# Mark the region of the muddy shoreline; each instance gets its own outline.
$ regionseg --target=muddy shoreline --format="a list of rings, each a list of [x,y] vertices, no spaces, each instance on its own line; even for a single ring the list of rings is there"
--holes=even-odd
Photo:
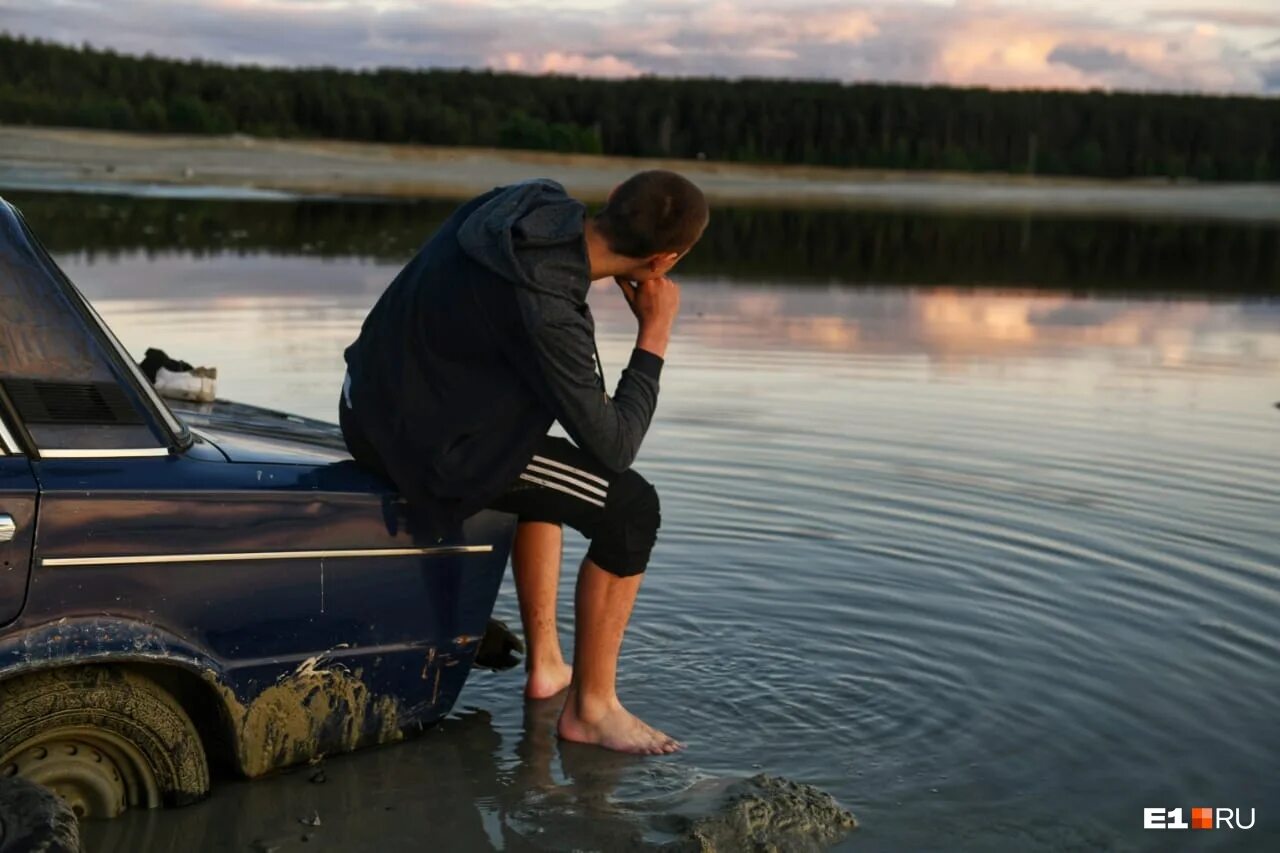
[[[412,198],[425,197],[466,197],[496,185],[535,176],[555,177],[584,200],[600,201],[618,181],[637,169],[667,166],[689,174],[718,204],[878,207],[1083,215],[1109,214],[1280,221],[1280,184],[1211,184],[1028,177],[1002,174],[916,173],[789,166],[758,166],[697,161],[653,160],[471,148],[451,148],[328,141],[262,139],[240,135],[211,137],[135,134],[75,129],[0,126],[0,189],[82,189],[163,194],[227,194],[261,198],[303,196]]]

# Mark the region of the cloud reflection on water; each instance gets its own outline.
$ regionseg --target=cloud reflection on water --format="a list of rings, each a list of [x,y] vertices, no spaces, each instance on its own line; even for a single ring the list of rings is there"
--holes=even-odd
[[[686,276],[673,356],[685,345],[737,350],[845,353],[863,356],[924,356],[934,365],[956,369],[971,361],[1093,352],[1149,367],[1209,370],[1222,365],[1262,374],[1280,369],[1280,303],[1270,299],[1224,302],[1182,298],[1078,298],[1066,292],[948,287],[871,287],[758,284]],[[353,339],[367,310],[399,267],[359,260],[257,255],[195,259],[179,255],[151,258],[132,252],[110,260],[66,257],[60,261],[131,349],[139,353],[148,346],[170,347],[189,360],[225,365],[223,389],[234,395],[240,367],[257,386],[268,363],[276,378],[341,374],[341,350]],[[612,282],[596,282],[591,300],[607,363],[623,364],[635,323]]]
[[[957,288],[827,288],[688,284],[684,291],[684,310],[679,331],[702,345],[759,348],[794,348],[873,355],[922,354],[939,363],[978,357],[995,358],[1090,350],[1124,351],[1131,357],[1140,353],[1152,366],[1187,367],[1228,359],[1260,373],[1280,368],[1280,305],[1268,302],[1226,304],[1197,300],[1078,299],[1067,293],[965,290]],[[608,317],[621,324],[625,317]]]

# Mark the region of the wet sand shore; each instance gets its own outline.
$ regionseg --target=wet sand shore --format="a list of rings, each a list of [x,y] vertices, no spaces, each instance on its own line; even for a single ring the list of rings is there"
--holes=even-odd
[[[1038,178],[1000,174],[918,173],[789,166],[760,166],[685,160],[653,160],[471,148],[455,148],[328,141],[262,139],[240,135],[216,137],[137,134],[76,129],[0,126],[0,189],[92,189],[100,191],[231,194],[249,196],[464,197],[504,183],[535,176],[552,176],[584,200],[600,201],[619,180],[638,169],[658,167],[678,169],[700,184],[717,204],[888,207],[1087,215],[1108,214],[1280,221],[1280,184],[1214,184]]]

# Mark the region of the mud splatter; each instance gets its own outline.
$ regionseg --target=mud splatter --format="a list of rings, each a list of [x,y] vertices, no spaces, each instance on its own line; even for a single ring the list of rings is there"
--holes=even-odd
[[[827,848],[858,825],[853,815],[839,806],[832,796],[811,786],[781,778],[760,774],[731,784],[723,791],[718,808],[701,817],[687,820],[679,838],[661,848],[670,853],[728,853],[732,851],[816,853]]]
[[[259,776],[274,769],[310,760],[327,752],[344,752],[363,746],[400,740],[403,736],[398,726],[398,704],[392,696],[373,697],[361,678],[360,670],[352,672],[340,664],[321,665],[325,655],[317,655],[303,661],[294,672],[284,676],[257,696],[246,708],[226,686],[219,686],[235,729],[235,745],[242,771],[249,777]]]
[[[44,787],[20,778],[2,778],[0,782],[0,847],[7,851],[24,851],[28,853],[82,853],[78,821],[70,806],[59,797]]]

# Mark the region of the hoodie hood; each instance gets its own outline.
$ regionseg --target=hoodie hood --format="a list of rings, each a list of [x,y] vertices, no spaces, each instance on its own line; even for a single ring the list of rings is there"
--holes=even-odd
[[[500,188],[468,216],[458,230],[459,245],[470,257],[519,288],[553,298],[569,300],[576,304],[584,302],[590,283],[590,271],[584,239],[585,205],[569,196],[560,183],[549,179],[535,179]]]

